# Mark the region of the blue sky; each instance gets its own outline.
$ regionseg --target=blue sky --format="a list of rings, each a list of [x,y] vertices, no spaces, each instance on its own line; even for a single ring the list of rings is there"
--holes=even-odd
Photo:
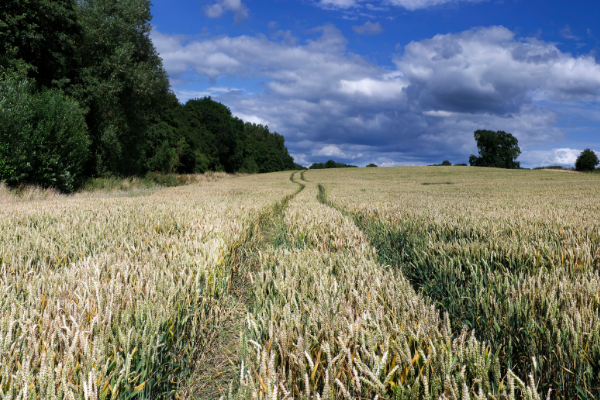
[[[372,162],[382,166],[432,164],[447,159],[454,163],[466,162],[477,151],[472,132],[480,128],[512,132],[520,141],[522,166],[531,167],[546,165],[572,165],[580,151],[588,147],[600,152],[600,1],[592,0],[557,1],[400,0],[154,0],[152,38],[168,72],[173,90],[181,101],[208,95],[228,106],[236,116],[248,121],[265,124],[285,136],[287,146],[297,162],[305,165],[330,159],[362,166]]]

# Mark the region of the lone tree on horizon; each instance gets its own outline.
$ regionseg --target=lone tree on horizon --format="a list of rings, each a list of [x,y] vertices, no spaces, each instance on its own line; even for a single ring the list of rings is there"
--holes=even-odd
[[[520,162],[515,161],[521,153],[518,144],[518,139],[511,134],[503,131],[478,130],[474,132],[474,137],[476,141],[479,152],[479,156],[472,155],[468,158],[471,166],[491,167],[512,169],[516,169],[520,168]]]
[[[595,152],[588,148],[582,151],[576,160],[575,167],[577,171],[593,171],[600,162]]]

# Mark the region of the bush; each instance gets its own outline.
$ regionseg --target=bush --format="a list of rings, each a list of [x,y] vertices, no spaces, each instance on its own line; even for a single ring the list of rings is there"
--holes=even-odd
[[[369,164],[365,167],[378,167],[376,164],[372,163],[370,164]]]
[[[452,165],[450,161],[446,160],[444,160],[441,165],[444,166],[450,166]]]
[[[34,93],[33,86],[28,81],[18,82],[0,82],[0,180],[11,186],[26,184],[39,185],[43,187],[53,187],[65,192],[73,191],[82,182],[81,171],[88,154],[89,139],[83,113],[77,102],[65,96],[63,92],[58,90],[46,90],[40,93]]]
[[[590,149],[584,149],[577,159],[575,165],[576,171],[593,171],[600,162],[595,152]]]

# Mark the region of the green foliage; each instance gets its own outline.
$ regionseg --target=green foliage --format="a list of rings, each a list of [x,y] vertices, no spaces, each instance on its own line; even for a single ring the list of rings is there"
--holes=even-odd
[[[521,152],[518,146],[518,140],[511,134],[503,131],[477,130],[474,134],[479,152],[479,157],[471,154],[469,161],[471,166],[492,167],[499,168],[516,169],[520,168],[520,163],[516,161]]]
[[[456,164],[453,166],[469,166],[465,163],[458,163],[460,164]]]
[[[357,166],[342,163],[338,163],[332,160],[329,160],[325,163],[314,163],[308,168],[311,169],[321,169],[340,168],[356,168]]]
[[[452,166],[451,162],[447,160],[444,160],[441,164],[437,164],[427,165],[430,166]],[[459,165],[467,165],[465,164],[456,164]]]
[[[78,18],[83,30],[83,39],[77,53],[80,66],[78,84],[71,89],[88,111],[86,118],[90,131],[92,157],[88,160],[87,173],[91,175],[99,175],[110,173],[121,175],[143,174],[149,165],[156,166],[162,170],[169,166],[173,156],[159,146],[155,152],[162,152],[154,164],[145,164],[146,151],[153,136],[164,134],[164,126],[150,127],[159,117],[162,106],[168,99],[169,83],[160,58],[149,37],[151,26],[150,2],[146,0],[83,0],[78,3]]]
[[[90,143],[88,156],[84,157],[84,174],[89,177],[142,176],[149,172],[174,173],[200,173],[215,171],[259,173],[304,168],[294,163],[285,146],[283,137],[261,125],[247,124],[233,116],[227,107],[208,98],[191,100],[182,106],[169,88],[169,83],[160,58],[150,39],[151,21],[150,0],[5,0],[0,5],[0,78],[18,80],[29,77],[38,90],[45,88],[60,88],[66,94],[79,102],[89,133]]]
[[[578,157],[575,164],[576,171],[593,171],[600,162],[595,152],[590,149],[584,149]]]
[[[562,166],[559,165],[555,166],[545,166],[533,168],[534,170],[547,169],[562,170],[566,169]]]
[[[174,127],[172,143],[177,145],[170,144],[176,149],[178,162],[176,170],[181,173],[204,172],[208,170],[232,172],[255,173],[275,172],[284,170],[303,169],[303,167],[294,163],[293,159],[288,153],[283,136],[269,130],[268,126],[246,123],[239,119],[234,117],[229,109],[221,103],[216,102],[209,97],[190,100],[184,105],[176,104],[172,106],[173,117],[170,123]]]
[[[369,167],[367,168],[372,167],[378,167],[376,164],[372,163],[369,164],[365,167]]]
[[[39,85],[46,87],[59,87],[63,88],[76,77],[76,55],[77,47],[81,42],[82,31],[76,15],[76,0],[3,0],[0,4],[0,76],[5,75],[15,78],[23,78],[27,76],[36,80]]]
[[[36,94],[30,82],[0,82],[0,179],[10,185],[31,184],[52,187],[68,192],[73,190],[81,183],[83,163],[88,155],[89,140],[83,114],[77,102],[67,97],[59,90],[46,90]]]

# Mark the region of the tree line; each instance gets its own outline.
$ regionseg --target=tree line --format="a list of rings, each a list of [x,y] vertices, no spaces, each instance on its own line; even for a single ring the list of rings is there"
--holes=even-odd
[[[0,4],[0,180],[10,185],[33,184],[55,187],[64,191],[75,190],[87,177],[143,175],[151,171],[186,173],[213,171],[240,172],[270,172],[299,168],[288,153],[282,136],[265,126],[247,123],[233,116],[227,107],[208,98],[195,99],[181,105],[171,90],[161,59],[149,37],[151,16],[149,0],[3,0]]]
[[[340,168],[357,168],[357,166],[336,162],[333,160],[328,160],[327,162],[323,163],[314,163],[310,165],[309,169],[321,169]]]

